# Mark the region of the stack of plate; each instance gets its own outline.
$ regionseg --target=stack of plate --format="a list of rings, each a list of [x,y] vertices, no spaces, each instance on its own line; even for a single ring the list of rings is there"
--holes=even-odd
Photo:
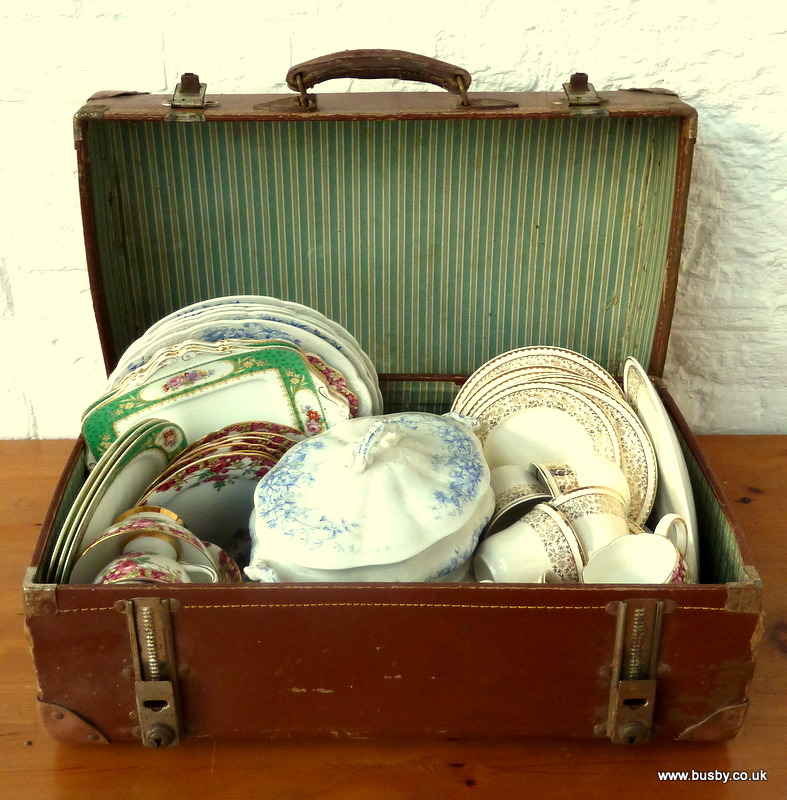
[[[481,433],[485,456],[491,468],[511,464],[527,468],[532,463],[554,463],[600,455],[621,467],[630,489],[630,517],[640,525],[646,521],[653,507],[657,486],[657,463],[651,440],[614,378],[599,365],[576,352],[556,347],[524,347],[498,356],[481,366],[460,389],[452,408],[454,412],[474,417],[484,423]]]
[[[92,465],[123,432],[141,419],[166,418],[181,426],[189,443],[228,424],[251,419],[283,424],[311,436],[352,417],[379,414],[382,410],[382,399],[373,365],[348,331],[315,310],[299,304],[261,296],[232,296],[202,302],[180,309],[154,324],[126,350],[110,377],[104,393],[83,413],[82,428],[88,451],[88,463]]]
[[[249,521],[254,505],[254,492],[258,482],[294,444],[306,438],[299,430],[282,425],[263,421],[235,423],[205,436],[190,445],[139,495],[137,505],[164,507],[182,519],[186,528],[202,540],[210,542],[225,551],[238,563],[244,565],[249,562],[251,545]]]
[[[99,538],[118,516],[134,506],[141,493],[185,448],[187,443],[183,430],[177,425],[164,420],[155,419],[136,422],[109,446],[96,466],[89,474],[70,509],[50,552],[46,554],[43,564],[44,583],[61,583],[66,581],[75,562],[89,546]]]
[[[671,512],[680,515],[686,523],[688,538],[686,557],[689,574],[697,581],[699,569],[697,518],[687,468],[674,428],[656,390],[642,366],[631,356],[625,362],[623,387],[597,363],[576,352],[558,347],[538,346],[517,349],[497,356],[480,367],[461,388],[451,410],[476,418],[483,423],[479,432],[490,468],[511,464],[529,468],[530,464],[570,462],[588,456],[600,456],[621,467],[630,491],[629,517],[641,526],[650,518],[654,523]]]

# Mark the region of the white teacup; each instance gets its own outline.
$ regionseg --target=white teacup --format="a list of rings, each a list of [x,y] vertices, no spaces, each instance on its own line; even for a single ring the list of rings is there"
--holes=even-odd
[[[580,543],[569,525],[558,511],[546,504],[537,505],[512,525],[489,536],[478,546],[473,563],[475,576],[478,581],[542,583],[579,582],[583,568],[583,555]]]
[[[547,488],[532,471],[518,465],[501,465],[490,470],[490,482],[495,498],[495,508],[487,529],[487,536],[507,527],[520,518],[540,502],[548,501],[551,495]]]
[[[685,557],[672,540],[664,536],[646,533],[619,538],[597,551],[588,561],[583,572],[582,583],[594,583],[670,584],[687,582]]]
[[[674,513],[670,513],[663,516],[657,524],[653,532],[656,535],[662,536],[670,540],[676,547],[682,555],[686,555],[688,544],[688,528],[685,519],[679,515]]]
[[[217,583],[218,575],[215,569],[199,564],[182,563],[177,560],[177,542],[162,536],[141,534],[128,542],[123,550],[123,554],[106,565],[96,577],[94,583],[99,584],[134,583],[138,582],[155,583]]]
[[[631,499],[630,490],[626,476],[620,467],[608,459],[600,456],[586,456],[559,463],[533,463],[530,468],[547,486],[554,497],[579,489],[598,487],[608,488],[618,493],[623,499],[628,512]]]
[[[623,497],[612,489],[598,487],[574,490],[558,496],[551,501],[551,505],[560,511],[568,521],[580,541],[586,555],[589,559],[597,551],[619,537],[629,534],[629,528],[627,516],[627,506]]]

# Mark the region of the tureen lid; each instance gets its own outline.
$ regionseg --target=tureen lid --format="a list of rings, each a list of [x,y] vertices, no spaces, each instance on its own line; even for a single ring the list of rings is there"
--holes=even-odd
[[[251,527],[254,540],[252,560],[276,556],[303,565],[331,569],[396,562],[412,556],[463,527],[470,520],[489,485],[489,471],[471,421],[454,415],[441,416],[422,412],[407,412],[350,420],[293,446],[257,486]]]

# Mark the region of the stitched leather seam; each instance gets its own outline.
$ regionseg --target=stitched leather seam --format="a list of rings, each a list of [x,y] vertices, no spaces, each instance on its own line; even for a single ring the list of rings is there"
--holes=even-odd
[[[496,610],[605,610],[607,606],[588,606],[526,605],[494,605],[447,603],[389,603],[325,602],[323,603],[269,603],[227,604],[183,605],[181,610],[196,610],[242,608],[307,608],[322,607],[419,608],[468,608]],[[115,611],[114,607],[103,607],[60,609],[58,613],[78,613],[108,611]],[[713,607],[679,606],[675,611],[727,611],[722,607]]]

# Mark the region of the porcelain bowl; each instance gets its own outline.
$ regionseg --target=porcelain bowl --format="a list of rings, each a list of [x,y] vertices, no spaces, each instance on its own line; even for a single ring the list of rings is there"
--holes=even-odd
[[[481,517],[486,524],[494,508],[489,472],[479,442],[468,419],[417,412],[353,419],[293,446],[258,484],[251,524],[253,547],[249,577],[260,563],[295,564],[304,570],[336,571],[363,570],[372,566],[401,564],[427,551],[437,543],[456,535],[450,551],[470,540]],[[445,556],[423,559],[439,572],[447,563]]]
[[[494,497],[491,487],[479,504],[476,512],[460,530],[436,542],[426,549],[409,558],[399,562],[386,564],[373,564],[345,569],[321,569],[275,559],[256,560],[244,571],[251,580],[266,582],[458,582],[472,580],[472,559],[481,535],[492,513],[494,506]]]

